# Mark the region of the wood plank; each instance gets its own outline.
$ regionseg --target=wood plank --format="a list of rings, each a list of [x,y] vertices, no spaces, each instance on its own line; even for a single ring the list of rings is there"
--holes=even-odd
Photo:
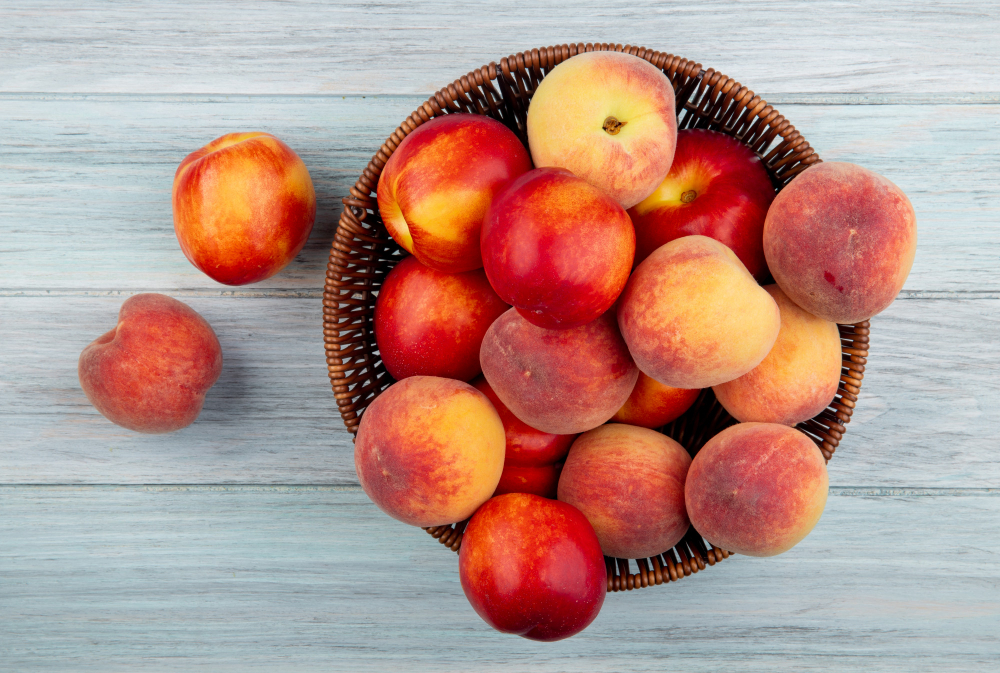
[[[768,92],[1000,92],[1000,55],[994,39],[1000,27],[1000,19],[991,4],[966,0],[944,4],[908,1],[790,3],[770,0],[749,4],[728,0],[666,5],[658,0],[635,0],[621,7],[594,0],[577,0],[571,4],[517,0],[487,5],[446,0],[325,3],[295,0],[239,6],[183,0],[69,6],[57,1],[7,0],[0,11],[0,87],[3,91],[277,93],[429,93],[474,68],[520,50],[570,42],[623,42],[671,52],[701,62]]]
[[[212,324],[223,346],[223,374],[208,395],[199,421],[185,429],[165,435],[141,435],[111,424],[92,408],[79,386],[76,364],[83,347],[115,324],[122,297],[50,298],[0,298],[0,344],[0,425],[4,439],[0,444],[0,482],[63,483],[222,483],[226,482],[303,483],[357,483],[351,440],[342,423],[328,382],[322,338],[322,307],[317,299],[202,297],[182,298]]]
[[[341,208],[340,200],[384,138],[422,101],[415,97],[24,96],[0,95],[0,229],[5,233],[0,252],[0,292],[73,289],[108,290],[222,288],[186,261],[173,235],[170,196],[173,173],[183,156],[226,131],[264,129],[282,138],[301,154],[312,172],[319,199],[318,221],[307,247],[283,273],[253,287],[254,291],[321,288],[329,247]],[[917,211],[920,241],[915,265],[906,287],[911,291],[1000,291],[1000,224],[1000,134],[996,134],[996,105],[838,105],[798,103],[780,107],[826,159],[857,162],[889,176],[909,194]]]
[[[0,444],[0,483],[357,483],[350,439],[343,429],[329,388],[320,336],[321,312],[319,300],[290,297],[251,298],[198,296],[182,297],[214,325],[223,346],[225,364],[221,379],[208,395],[203,413],[195,425],[171,435],[143,436],[110,424],[89,405],[77,382],[76,363],[82,347],[114,325],[121,296],[0,297],[0,422],[5,440]],[[1000,485],[1000,463],[996,459],[996,439],[1000,431],[1000,299],[901,299],[873,321],[872,350],[858,411],[830,467],[831,483],[844,486],[988,487]]]
[[[457,578],[457,558],[420,531],[388,519],[360,493],[310,489],[0,489],[0,653],[8,670],[132,671],[139,668],[166,671],[384,671],[388,666],[417,671],[664,671],[717,671],[726,666],[766,671],[988,671],[1000,657],[1000,592],[996,560],[1000,550],[1000,496],[991,495],[844,497],[832,493],[818,528],[792,551],[769,560],[738,556],[674,584],[609,595],[597,620],[580,635],[558,643],[536,643],[492,631],[468,605]]]

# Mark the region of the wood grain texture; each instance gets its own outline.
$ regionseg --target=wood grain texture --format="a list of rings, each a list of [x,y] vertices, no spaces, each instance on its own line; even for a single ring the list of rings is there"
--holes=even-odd
[[[57,1],[6,0],[0,10],[0,91],[278,93],[428,93],[474,68],[517,51],[566,42],[615,42],[642,45],[700,61],[766,92],[1000,92],[1000,56],[995,43],[1000,17],[990,2],[958,1],[943,3],[886,1],[864,2],[709,1],[693,3],[640,0],[612,5],[598,0],[478,2],[384,0],[379,2],[294,0],[252,3],[209,3],[186,0],[70,5]]]
[[[996,458],[1000,413],[1000,15],[991,2],[669,2],[646,0],[614,5],[588,0],[566,2],[341,1],[64,3],[57,0],[0,2],[0,671],[25,671],[539,671],[949,671],[992,670],[1000,659],[1000,462]],[[774,103],[827,160],[854,161],[884,174],[909,193],[917,212],[921,243],[902,299],[873,321],[872,350],[859,409],[830,468],[832,494],[817,530],[791,552],[771,560],[737,557],[674,585],[609,596],[599,619],[579,637],[543,645],[492,632],[471,610],[458,584],[455,554],[377,511],[356,485],[351,441],[339,420],[324,366],[319,295],[341,198],[385,137],[430,93],[473,68],[522,49],[577,40],[630,42],[677,53],[735,77]],[[183,156],[225,132],[257,129],[273,132],[302,155],[316,184],[320,212],[310,243],[286,271],[267,282],[235,290],[213,283],[184,260],[173,234],[169,199],[173,172]],[[225,369],[196,424],[171,436],[141,436],[111,425],[88,404],[76,380],[76,360],[83,347],[113,324],[124,297],[151,288],[182,298],[212,322],[224,347]]]
[[[177,96],[0,96],[0,259],[0,292],[65,290],[224,289],[193,267],[180,252],[173,231],[170,197],[173,173],[184,156],[219,135],[236,130],[266,130],[283,139],[302,156],[312,174],[318,197],[317,224],[305,249],[282,274],[252,287],[252,291],[321,289],[329,247],[344,196],[378,146],[421,101],[419,97]],[[853,161],[888,176],[908,194],[916,209],[920,240],[907,291],[1000,292],[1000,119],[996,105],[839,105],[794,103],[779,108],[827,160]]]
[[[456,557],[419,530],[389,520],[359,492],[283,489],[0,489],[0,668],[13,671],[386,671],[712,671],[730,667],[754,671],[989,671],[1000,657],[996,627],[1000,620],[1000,497],[989,495],[926,497],[832,497],[814,532],[789,553],[766,560],[737,556],[699,574],[665,586],[609,595],[597,620],[579,636],[556,643],[536,643],[492,631],[472,610],[459,587]]]
[[[0,451],[0,483],[215,483],[232,482],[297,483],[356,483],[351,439],[342,424],[327,377],[322,339],[322,310],[320,300],[277,297],[258,299],[217,297],[181,297],[213,325],[223,349],[223,374],[208,394],[200,418],[190,427],[165,435],[141,435],[111,424],[90,405],[79,385],[76,366],[83,347],[115,324],[123,297],[43,298],[0,298],[0,423],[4,428]]]
[[[5,428],[0,450],[0,483],[299,483],[356,484],[352,444],[340,420],[328,382],[320,334],[321,312],[319,299],[288,297],[249,298],[195,295],[181,298],[206,317],[217,331],[225,354],[223,375],[207,397],[203,413],[194,425],[171,435],[145,436],[115,427],[90,406],[77,382],[76,363],[82,347],[114,325],[122,296],[0,297],[0,424]],[[830,468],[831,484],[846,486],[990,487],[1000,485],[1000,463],[996,459],[997,434],[1000,427],[1000,299],[901,299],[873,320],[871,353],[858,410]]]

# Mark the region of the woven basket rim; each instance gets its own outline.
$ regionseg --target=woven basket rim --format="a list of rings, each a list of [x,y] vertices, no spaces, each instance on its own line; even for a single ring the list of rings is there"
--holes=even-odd
[[[342,419],[350,433],[356,434],[363,409],[393,381],[370,347],[374,342],[370,308],[380,281],[378,269],[401,260],[402,250],[383,232],[374,195],[380,175],[390,156],[409,133],[434,117],[456,112],[488,114],[509,126],[527,147],[524,119],[528,101],[542,78],[555,66],[576,54],[595,51],[617,51],[640,57],[662,70],[674,84],[680,126],[683,116],[684,127],[720,130],[749,146],[762,161],[779,190],[804,169],[821,161],[817,153],[779,112],[747,87],[715,70],[674,55],[636,46],[606,43],[579,43],[543,47],[513,54],[472,71],[433,94],[401,123],[372,157],[346,197],[330,253],[323,296],[324,338],[328,373]],[[833,401],[820,415],[796,426],[816,443],[828,462],[845,432],[858,398],[868,353],[869,321],[839,326],[843,353],[841,384]],[[627,559],[606,558],[609,591],[627,590],[677,580],[731,555],[705,541],[692,529],[675,548],[655,557],[635,560],[638,572],[632,573]],[[683,423],[702,405],[700,414],[714,414],[713,423],[702,424],[702,435],[729,417],[705,390],[690,412],[659,430],[671,435],[693,430]],[[458,551],[466,521],[451,525],[425,529],[447,547]],[[689,435],[685,448],[697,450],[709,437]]]

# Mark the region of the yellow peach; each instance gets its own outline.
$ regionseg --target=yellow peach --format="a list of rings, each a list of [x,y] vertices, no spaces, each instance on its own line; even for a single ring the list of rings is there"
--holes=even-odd
[[[538,86],[529,105],[527,127],[530,152],[536,168],[553,167],[564,168],[607,193],[625,208],[630,208],[649,196],[665,178],[673,160],[677,134],[677,122],[673,87],[663,72],[645,60],[629,54],[616,52],[588,52],[572,57],[552,69]]]
[[[496,490],[503,469],[505,450],[505,433],[501,419],[485,395],[468,384],[456,380],[425,376],[412,376],[391,386],[372,402],[363,414],[355,444],[355,465],[362,488],[377,506],[392,517],[412,525],[426,527],[455,523],[471,516]]]
[[[781,326],[777,340],[767,357],[755,368],[737,379],[714,386],[715,397],[736,420],[794,425],[818,415],[831,403],[838,389],[842,365],[842,353],[839,331],[836,324],[814,316],[793,303],[777,285],[772,284],[764,288],[778,304],[781,316]]]
[[[618,302],[618,320],[622,335],[640,371],[666,386],[690,389],[712,386],[741,376],[758,365],[768,353],[776,340],[781,325],[778,306],[768,293],[760,287],[734,253],[722,243],[704,236],[686,236],[662,245],[635,269]]]

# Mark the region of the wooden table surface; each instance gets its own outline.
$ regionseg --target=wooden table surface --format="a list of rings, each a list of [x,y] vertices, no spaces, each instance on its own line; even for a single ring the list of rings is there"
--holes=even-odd
[[[0,670],[427,671],[718,671],[725,665],[764,671],[983,671],[1000,664],[1000,41],[1000,12],[994,2],[674,2],[430,1],[218,3],[172,0],[123,4],[6,0],[0,6]],[[421,531],[387,519],[357,487],[351,444],[337,413],[323,358],[320,297],[326,260],[342,197],[383,139],[431,92],[481,64],[530,47],[577,41],[636,43],[691,58],[741,80],[777,107],[827,160],[855,161],[887,176],[907,191],[917,212],[920,241],[912,274],[897,302],[873,320],[871,354],[858,411],[830,467],[831,497],[816,531],[794,549],[772,560],[737,557],[679,583],[609,596],[597,621],[577,638],[546,645],[495,633],[471,610],[458,583],[456,558]],[[268,130],[297,150],[311,171],[319,201],[317,222],[307,247],[281,275],[248,288],[221,287],[193,268],[179,250],[172,228],[170,193],[173,172],[183,156],[221,134],[237,130]],[[142,436],[111,425],[89,405],[78,384],[75,365],[82,347],[114,325],[121,301],[140,291],[159,291],[186,301],[210,321],[224,346],[225,368],[195,425],[167,436]]]

